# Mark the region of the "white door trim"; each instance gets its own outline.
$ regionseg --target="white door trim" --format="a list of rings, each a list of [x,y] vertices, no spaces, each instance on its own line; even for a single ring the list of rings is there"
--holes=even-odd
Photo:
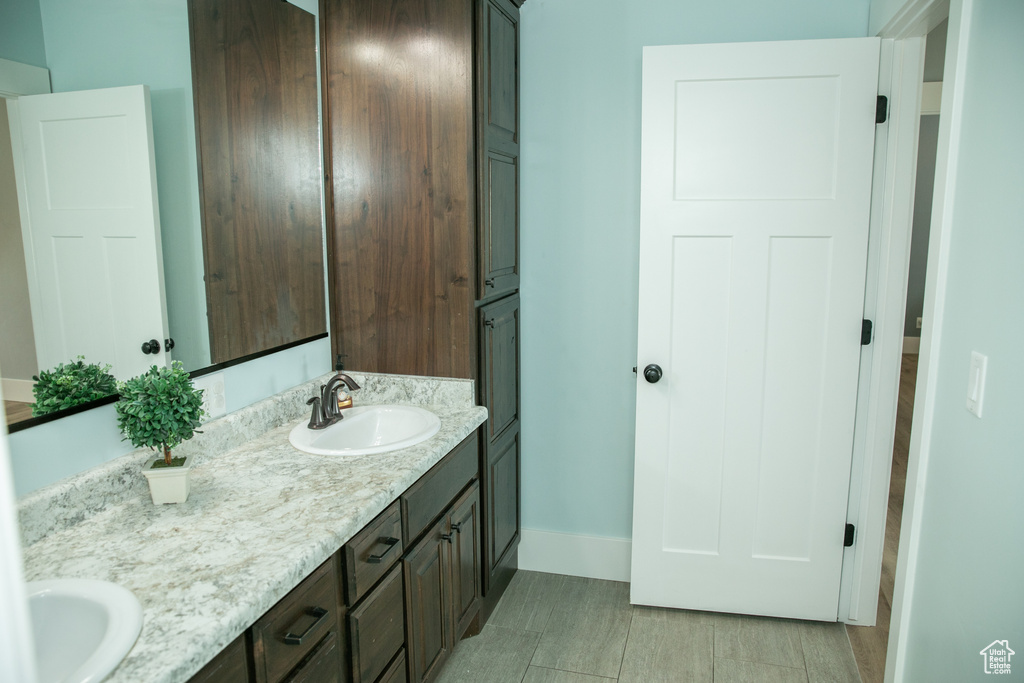
[[[889,120],[878,127],[864,316],[873,321],[873,341],[863,348],[847,522],[856,526],[855,544],[845,553],[838,619],[852,624],[868,626],[875,624],[880,579],[899,382],[912,229],[914,186],[916,175],[919,100],[924,58],[924,40],[917,38],[900,41],[884,40],[879,79],[879,93],[889,98]]]
[[[51,92],[50,77],[48,69],[0,58],[0,97],[4,98],[17,97],[23,95],[47,94]]]
[[[912,599],[917,570],[922,514],[936,400],[936,388],[943,317],[952,231],[952,222],[964,98],[964,73],[966,68],[969,26],[974,0],[952,0],[949,5],[949,17],[935,174],[935,178],[923,314],[923,322],[914,415],[910,444],[907,483],[898,555],[885,677],[885,682],[903,681],[908,618],[912,608]],[[945,4],[939,0],[933,0],[931,7],[933,11]]]

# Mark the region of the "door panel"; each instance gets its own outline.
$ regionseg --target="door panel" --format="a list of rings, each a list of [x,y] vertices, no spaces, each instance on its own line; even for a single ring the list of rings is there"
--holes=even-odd
[[[488,443],[492,442],[518,420],[519,400],[519,349],[518,345],[519,327],[519,296],[514,296],[481,308],[483,380],[485,404],[489,411],[486,434]]]
[[[18,180],[27,203],[22,226],[38,365],[44,370],[83,354],[88,362],[111,363],[113,375],[122,380],[140,374],[154,364],[166,365],[169,353],[146,354],[141,351],[142,343],[154,338],[161,341],[168,337],[149,95],[146,86],[128,87],[21,97],[10,107],[13,131],[16,127],[23,173]]]
[[[454,614],[456,626],[455,637],[459,637],[475,615],[481,590],[480,501],[479,485],[474,485],[454,504],[450,515],[452,532],[452,591]]]
[[[405,584],[407,630],[406,646],[410,662],[409,669],[411,680],[418,683],[434,675],[448,658],[453,646],[453,617],[449,592],[450,572],[450,547],[448,542],[442,538],[442,533],[447,533],[448,521],[447,516],[435,525],[403,560]]]
[[[836,620],[854,423],[866,259],[879,47],[878,39],[840,40],[644,48],[640,282],[638,362],[662,364],[664,377],[652,385],[638,376],[632,583],[631,599],[639,604],[829,620]]]

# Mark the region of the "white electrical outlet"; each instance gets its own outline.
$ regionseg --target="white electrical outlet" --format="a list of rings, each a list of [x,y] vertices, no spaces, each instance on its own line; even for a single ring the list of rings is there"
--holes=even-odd
[[[921,330],[922,326],[922,317],[917,317],[916,322],[916,328]]]
[[[193,383],[196,388],[204,391],[203,398],[204,421],[208,421],[226,414],[225,386],[223,372],[217,372],[194,378]]]

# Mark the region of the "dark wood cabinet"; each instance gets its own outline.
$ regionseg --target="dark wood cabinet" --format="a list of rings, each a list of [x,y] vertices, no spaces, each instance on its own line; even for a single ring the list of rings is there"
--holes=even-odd
[[[286,680],[331,681],[349,681],[343,674],[340,656],[341,607],[338,592],[338,557],[336,553],[323,564],[257,621],[251,628],[255,680],[259,683],[279,683]]]
[[[520,400],[519,381],[519,298],[517,294],[482,307],[480,311],[481,347],[481,386],[483,402],[489,410],[489,420],[485,424],[486,444],[493,444],[505,431],[518,425]]]
[[[409,677],[415,683],[432,679],[447,659],[454,645],[454,627],[450,591],[450,520],[445,516],[436,523],[414,547],[403,560],[406,594],[407,638]]]
[[[451,533],[451,577],[451,594],[456,635],[465,633],[477,615],[482,591],[482,561],[480,524],[481,516],[479,486],[472,486],[453,506],[449,516]]]
[[[245,636],[244,633],[224,649],[199,672],[190,679],[189,683],[250,683],[251,677],[251,670]]]
[[[518,7],[509,0],[477,0],[476,14],[477,189],[479,200],[477,223],[478,300],[485,300],[509,294],[519,289],[519,167],[519,108],[518,69],[519,60]]]
[[[349,612],[349,626],[353,683],[375,683],[405,644],[405,631],[403,577],[401,567],[396,566],[366,598]]]

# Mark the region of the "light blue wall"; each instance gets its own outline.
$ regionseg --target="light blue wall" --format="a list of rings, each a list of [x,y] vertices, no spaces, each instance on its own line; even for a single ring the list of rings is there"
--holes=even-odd
[[[123,442],[117,427],[114,406],[110,405],[10,434],[9,440],[16,495],[20,497],[36,489],[134,450],[128,442]],[[231,412],[330,371],[330,340],[326,338],[229,368],[224,371],[226,408]]]
[[[177,343],[172,355],[191,370],[210,365],[210,361],[198,194],[198,171],[192,96],[191,60],[187,6],[182,0],[146,0],[142,2],[119,0],[40,0],[48,63],[54,92],[60,92],[142,84],[150,87],[167,306],[171,335]]]
[[[640,113],[642,47],[646,45],[850,37],[866,36],[869,0],[791,0],[767,3],[760,0],[650,0],[642,3],[583,0],[531,0],[522,7],[521,80],[522,167],[521,172],[523,495],[522,525],[526,528],[619,538],[631,536],[632,495],[638,279]]]
[[[0,58],[46,68],[46,56],[39,0],[4,0],[0,5]]]
[[[996,639],[1007,639],[1017,654],[1011,661],[1016,681],[1024,670],[1024,479],[1024,390],[1024,267],[1024,127],[1020,126],[1024,103],[1024,4],[1018,0],[975,0],[969,35],[960,151],[954,196],[954,211],[931,449],[927,468],[918,563],[907,630],[907,681],[985,681],[980,650]],[[989,357],[983,419],[976,418],[965,410],[969,357],[974,349]]]

